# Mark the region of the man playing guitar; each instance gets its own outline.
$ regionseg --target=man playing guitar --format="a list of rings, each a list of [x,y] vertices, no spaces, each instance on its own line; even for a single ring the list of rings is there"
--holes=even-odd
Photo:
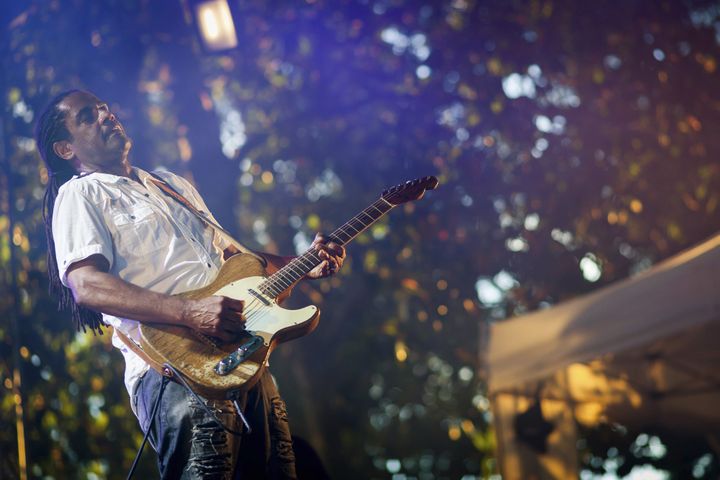
[[[244,478],[296,478],[292,448],[285,407],[267,371],[238,403],[253,430],[241,437],[227,433],[244,429],[232,401],[199,399],[176,382],[165,383],[159,373],[119,338],[118,331],[139,344],[139,323],[182,325],[220,341],[230,341],[245,331],[244,301],[222,296],[189,299],[175,294],[203,287],[214,279],[224,261],[239,250],[157,185],[164,183],[213,221],[201,196],[186,179],[167,172],[149,173],[132,165],[128,156],[133,142],[105,103],[86,91],[67,91],[53,99],[38,121],[36,136],[38,148],[50,174],[44,205],[49,254],[47,263],[52,286],[60,297],[60,305],[70,309],[78,328],[99,330],[104,323],[114,328],[113,344],[121,350],[126,360],[125,382],[133,410],[157,453],[161,478],[235,478],[236,473]],[[312,246],[324,261],[305,276],[314,279],[331,276],[344,264],[345,248],[317,234]],[[271,275],[294,258],[254,252]],[[162,396],[157,414],[151,419],[151,410],[158,396]],[[214,421],[218,416],[225,426]]]

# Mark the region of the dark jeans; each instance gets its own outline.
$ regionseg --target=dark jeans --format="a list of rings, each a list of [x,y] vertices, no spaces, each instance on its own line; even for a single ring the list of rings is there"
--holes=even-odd
[[[134,403],[141,429],[145,432],[150,428],[149,441],[158,454],[158,464],[161,479],[217,479],[250,480],[267,478],[272,479],[296,479],[295,462],[285,406],[269,373],[266,371],[258,382],[239,402],[252,429],[249,434],[245,431],[232,403],[228,401],[205,400],[206,404],[229,429],[243,432],[242,437],[225,432],[182,385],[170,380],[166,386],[154,421],[149,425],[150,415],[161,386],[162,376],[151,368],[140,380],[132,399]]]

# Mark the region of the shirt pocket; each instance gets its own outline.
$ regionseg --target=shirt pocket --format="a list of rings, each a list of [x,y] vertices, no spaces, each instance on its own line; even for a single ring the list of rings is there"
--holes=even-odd
[[[117,253],[124,257],[141,257],[150,253],[167,247],[170,237],[167,222],[160,212],[148,205],[136,204],[113,212],[112,219],[115,229],[113,241]]]

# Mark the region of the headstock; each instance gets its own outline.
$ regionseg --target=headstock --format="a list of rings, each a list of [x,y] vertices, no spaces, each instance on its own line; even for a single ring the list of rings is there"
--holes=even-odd
[[[428,176],[408,181],[390,188],[384,191],[381,196],[383,199],[395,206],[411,201],[419,200],[427,190],[432,190],[436,188],[438,184],[437,178],[433,176]]]

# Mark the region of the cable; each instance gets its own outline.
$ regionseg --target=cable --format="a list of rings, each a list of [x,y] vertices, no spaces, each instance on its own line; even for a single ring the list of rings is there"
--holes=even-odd
[[[237,431],[230,429],[224,425],[208,407],[205,403],[190,387],[180,372],[177,371],[173,366],[168,363],[164,363],[162,368],[167,369],[173,373],[175,378],[187,389],[197,402],[214,420],[225,432],[238,436],[242,436],[242,431]],[[234,402],[237,412],[249,434],[252,430],[244,415],[240,409],[238,403]]]
[[[143,440],[139,448],[132,465],[127,477],[127,480],[130,480],[136,468],[142,453],[147,442],[148,437],[151,430],[152,424],[158,409],[164,390],[166,386],[169,381],[169,378],[163,375],[160,390],[152,408],[150,419],[147,430],[145,433]]]
[[[209,408],[206,404],[190,387],[182,375],[170,363],[163,363],[163,369],[172,373],[182,386],[186,388],[196,401],[205,411],[225,432],[238,436],[242,436],[242,430],[238,432],[225,426]],[[170,379],[168,376],[163,374],[160,390],[153,406],[147,430],[126,479],[130,480],[136,468],[150,433],[152,423],[155,417],[165,388]],[[243,413],[237,400],[235,398],[232,402],[248,433],[253,432]]]

